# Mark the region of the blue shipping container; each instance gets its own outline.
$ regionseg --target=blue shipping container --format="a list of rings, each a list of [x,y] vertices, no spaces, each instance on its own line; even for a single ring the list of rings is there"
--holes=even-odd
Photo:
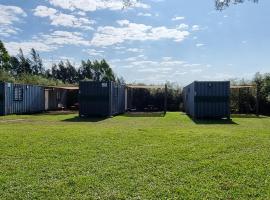
[[[230,81],[195,81],[183,89],[184,109],[187,114],[194,118],[230,118]]]
[[[44,88],[40,86],[28,85],[21,84],[5,83],[0,83],[0,115],[16,114],[20,114],[35,113],[44,111]]]

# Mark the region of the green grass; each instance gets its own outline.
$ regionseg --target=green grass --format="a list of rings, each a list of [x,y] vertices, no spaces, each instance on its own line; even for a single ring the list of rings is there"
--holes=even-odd
[[[265,199],[270,199],[270,118],[265,117],[261,118],[236,116],[231,123],[224,121],[193,121],[182,113],[168,113],[166,117],[120,116],[104,120],[79,120],[75,114],[60,115],[29,115],[0,117],[0,199]]]

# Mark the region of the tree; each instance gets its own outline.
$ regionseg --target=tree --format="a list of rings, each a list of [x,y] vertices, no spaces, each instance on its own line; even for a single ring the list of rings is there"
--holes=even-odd
[[[10,66],[9,61],[10,61],[10,57],[7,50],[6,49],[2,41],[0,39],[0,70],[4,70],[8,71],[10,70]]]
[[[44,75],[45,71],[45,68],[44,70],[42,60],[37,52],[33,47],[31,50],[30,56],[31,54],[31,68],[32,74],[37,75]]]
[[[73,84],[77,83],[78,82],[78,78],[77,71],[73,65],[71,64],[69,60],[67,60],[65,64],[67,76],[65,77],[66,79],[66,83]]]
[[[19,49],[18,59],[19,63],[18,70],[17,68],[17,73],[16,73],[17,75],[22,74],[32,74],[31,63],[30,59],[26,58],[23,53],[22,49]]]
[[[20,67],[20,63],[17,57],[13,56],[10,58],[11,72],[11,74],[14,76],[16,76],[18,72]]]
[[[117,83],[121,84],[125,84],[125,80],[122,76],[117,78]]]
[[[233,4],[245,3],[244,2],[246,1],[244,0],[214,0],[216,9],[219,10],[223,10]],[[124,9],[126,7],[130,7],[137,3],[140,0],[123,0],[123,5]],[[259,1],[257,0],[249,0],[247,1],[251,1],[255,3],[256,3]]]
[[[245,3],[244,2],[246,1],[244,0],[215,0],[215,5],[217,10],[223,10],[233,4]],[[255,3],[259,2],[257,1],[259,0],[248,0],[253,2]]]
[[[104,59],[100,61],[100,66],[101,76],[101,80],[104,81],[115,81],[116,79],[112,69],[107,62]]]
[[[82,61],[80,68],[78,70],[78,78],[79,80],[83,80],[87,79],[89,80],[93,80],[93,70],[91,61],[89,59],[86,61]]]
[[[53,79],[59,80],[66,84],[74,84],[78,82],[78,73],[74,66],[71,64],[69,60],[68,59],[65,63],[62,61],[59,62],[58,65],[54,64],[51,71],[51,75]]]

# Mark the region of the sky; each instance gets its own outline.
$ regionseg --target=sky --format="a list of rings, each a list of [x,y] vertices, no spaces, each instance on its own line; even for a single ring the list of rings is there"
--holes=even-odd
[[[0,37],[11,55],[16,55],[20,47],[27,56],[31,48],[35,48],[43,59],[44,65],[48,68],[60,60],[68,59],[79,68],[81,60],[87,59],[94,60],[106,59],[118,76],[122,76],[128,83],[162,84],[168,81],[184,85],[196,80],[226,80],[238,78],[251,79],[256,72],[266,73],[270,71],[270,11],[270,0],[260,0],[258,4],[249,2],[239,5],[233,5],[223,11],[215,10],[214,0],[142,0],[128,8],[124,8],[121,0],[18,0],[0,0]]]

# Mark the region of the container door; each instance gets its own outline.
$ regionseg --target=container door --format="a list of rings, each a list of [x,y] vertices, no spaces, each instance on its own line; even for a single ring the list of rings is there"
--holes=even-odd
[[[4,95],[5,97],[4,90],[4,83],[0,83],[0,115],[4,115],[5,114],[4,109]]]
[[[125,90],[125,112],[128,108],[128,92],[126,87]]]
[[[49,110],[49,91],[47,90],[45,90],[45,110]]]

